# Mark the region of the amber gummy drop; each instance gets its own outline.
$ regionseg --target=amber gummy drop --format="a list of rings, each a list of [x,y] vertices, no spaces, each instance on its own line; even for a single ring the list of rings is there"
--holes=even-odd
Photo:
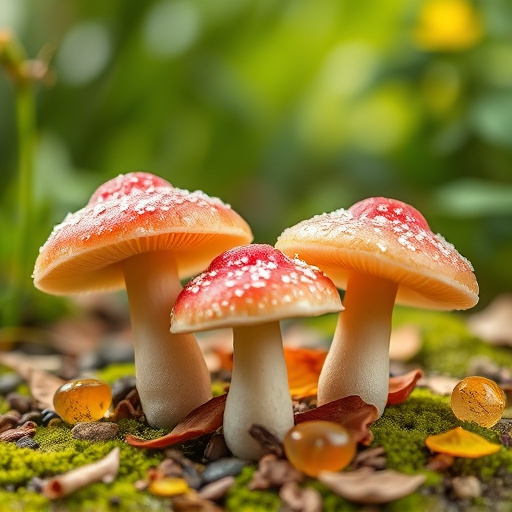
[[[96,421],[102,418],[110,407],[112,400],[112,395],[111,388],[105,383],[99,380],[93,379],[77,379],[64,384],[56,391],[53,401],[56,413],[67,423],[74,424],[81,422]]]
[[[356,443],[348,431],[339,424],[327,421],[318,420],[300,423],[288,431],[283,441],[284,448],[287,458],[293,466],[307,475],[315,478],[322,470],[339,471],[348,465],[356,454]]]
[[[458,419],[464,421],[472,421],[483,427],[490,427],[496,424],[501,418],[506,405],[506,397],[503,391],[498,384],[491,380],[480,376],[470,376],[459,382],[452,391],[451,400],[451,407],[453,412]]]

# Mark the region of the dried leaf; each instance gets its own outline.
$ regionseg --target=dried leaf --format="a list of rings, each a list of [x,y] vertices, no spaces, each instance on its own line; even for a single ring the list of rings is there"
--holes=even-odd
[[[36,401],[37,405],[40,409],[53,409],[53,397],[58,388],[66,382],[66,381],[38,368],[30,363],[21,355],[10,353],[0,353],[0,363],[13,369],[22,377],[25,379],[30,389],[31,394]]]
[[[288,382],[291,394],[293,398],[298,399],[317,394],[318,379],[328,351],[321,349],[316,349],[300,348],[285,346],[284,352],[288,375]]]
[[[512,294],[502,294],[497,297],[483,310],[470,316],[468,320],[468,327],[473,334],[492,344],[499,345],[512,345]]]
[[[82,466],[47,480],[43,486],[42,491],[47,498],[54,499],[66,496],[91,483],[101,481],[105,483],[111,483],[115,478],[119,469],[120,457],[120,450],[116,447],[103,458],[91,464]]]
[[[423,376],[423,372],[419,369],[417,369],[400,376],[392,377],[389,380],[389,387],[387,405],[396,405],[404,402],[409,396],[414,389],[419,379]]]
[[[409,475],[390,470],[374,471],[367,468],[362,468],[358,470],[350,472],[338,472],[322,471],[317,478],[332,491],[345,499],[358,503],[371,504],[384,504],[404,497],[416,491],[425,481],[425,475]]]
[[[488,441],[482,437],[474,433],[469,432],[461,427],[457,427],[441,434],[426,437],[425,445],[432,451],[448,454],[456,457],[471,458],[477,458],[498,452],[500,449],[500,445]]]
[[[392,330],[390,338],[390,342],[389,355],[390,359],[397,361],[407,361],[417,354],[421,347],[422,343],[421,331],[417,325],[403,325]]]
[[[305,412],[295,414],[295,423],[316,420],[322,420],[331,421],[339,424],[351,431],[356,441],[363,444],[367,444],[371,439],[371,435],[369,427],[379,416],[377,408],[373,405],[367,404],[358,396],[353,395],[336,400]]]
[[[171,497],[187,493],[191,490],[190,489],[185,479],[173,477],[165,477],[154,480],[150,483],[148,488],[150,492],[157,496],[164,497]]]
[[[447,396],[451,395],[453,390],[456,385],[461,380],[452,377],[441,375],[432,375],[434,376],[423,377],[417,382],[418,386],[425,387],[429,389],[433,392],[440,395]]]
[[[168,434],[160,438],[149,440],[143,440],[131,435],[126,435],[126,440],[130,445],[141,448],[161,448],[193,439],[206,434],[212,433],[222,425],[223,416],[225,407],[226,395],[222,395],[213,398],[192,411]]]
[[[303,488],[298,485],[297,482],[291,481],[282,485],[279,491],[279,496],[283,502],[286,508],[284,510],[295,512],[322,512],[322,498],[319,492],[315,489],[308,487]]]

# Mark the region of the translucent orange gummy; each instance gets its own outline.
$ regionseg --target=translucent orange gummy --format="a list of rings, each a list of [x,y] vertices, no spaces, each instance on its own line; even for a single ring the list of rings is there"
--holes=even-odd
[[[322,470],[338,471],[347,466],[356,454],[356,443],[347,429],[336,423],[318,420],[301,423],[292,428],[286,435],[283,442],[285,453],[292,465],[307,475],[315,478]]]
[[[478,376],[470,376],[459,382],[452,391],[451,400],[452,411],[459,420],[464,421],[472,421],[483,427],[490,427],[494,425],[501,419],[506,403],[506,398],[502,389],[493,380]]]
[[[110,407],[112,400],[112,395],[110,387],[104,382],[94,379],[80,379],[67,382],[60,387],[54,395],[53,402],[56,413],[67,423],[74,424],[81,422],[96,421],[102,418]]]

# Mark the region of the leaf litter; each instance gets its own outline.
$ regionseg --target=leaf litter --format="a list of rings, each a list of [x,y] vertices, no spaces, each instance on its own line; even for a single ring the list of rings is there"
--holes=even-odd
[[[359,452],[348,468],[338,473],[323,472],[319,480],[339,496],[356,503],[385,503],[414,492],[426,482],[423,474],[410,475],[386,469],[386,454],[383,447],[372,445],[371,427],[377,418],[372,406],[367,405],[358,397],[349,397],[318,408],[315,403],[316,381],[326,352],[321,349],[305,349],[301,347],[289,347],[286,351],[288,368],[296,368],[290,372],[290,390],[294,394],[296,406],[295,423],[316,419],[326,419],[338,422],[352,429],[359,441]],[[303,484],[311,480],[293,469],[277,448],[260,460],[248,487],[255,490],[276,489],[286,510],[321,511],[322,498],[317,490]],[[220,395],[194,411],[168,435],[148,441],[129,435],[125,439],[133,446],[161,450],[174,445],[180,453],[183,444],[202,436],[210,436],[210,440],[222,438],[222,417],[226,395]],[[188,491],[172,499],[178,509],[183,505],[185,510],[200,506],[202,510],[222,510],[214,502],[221,504],[236,482],[236,476],[226,475],[210,482],[201,481],[201,471],[212,462],[205,458],[200,465],[198,492],[186,478]],[[49,406],[53,391],[64,381],[50,373],[33,367],[17,355],[1,353],[0,363],[17,370],[26,381],[38,406]],[[415,369],[402,375],[390,377],[389,405],[404,403],[418,385],[436,388],[436,378],[440,383],[444,377],[447,382],[444,394],[456,380],[443,376],[425,376],[421,370]],[[483,450],[480,441],[471,436],[464,441],[456,440],[454,444],[465,444],[465,449],[446,448],[450,443],[441,443],[444,451],[435,452],[425,469],[443,472],[450,471],[455,458],[471,458]],[[450,479],[455,498],[470,499],[481,494],[473,481]],[[187,476],[182,467],[181,476],[171,477],[161,469],[148,475],[148,480],[141,489],[149,489],[149,483],[159,479],[183,478]],[[131,405],[134,419],[144,421],[137,403],[136,392],[120,408],[126,412]],[[224,353],[220,370],[230,361]],[[493,451],[499,450],[501,446],[489,442]],[[440,448],[430,439],[427,444]],[[345,489],[348,480],[350,491]]]

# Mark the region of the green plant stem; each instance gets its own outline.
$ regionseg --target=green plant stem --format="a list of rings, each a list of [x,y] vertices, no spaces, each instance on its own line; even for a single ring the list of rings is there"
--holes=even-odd
[[[27,295],[31,272],[29,258],[29,238],[30,228],[33,222],[33,170],[35,139],[36,130],[35,107],[33,85],[29,80],[15,82],[17,128],[18,138],[18,182],[17,199],[18,211],[16,241],[13,256],[12,281],[13,292],[11,300],[7,306],[7,312],[5,320],[7,325],[18,325],[22,319],[22,311]]]

